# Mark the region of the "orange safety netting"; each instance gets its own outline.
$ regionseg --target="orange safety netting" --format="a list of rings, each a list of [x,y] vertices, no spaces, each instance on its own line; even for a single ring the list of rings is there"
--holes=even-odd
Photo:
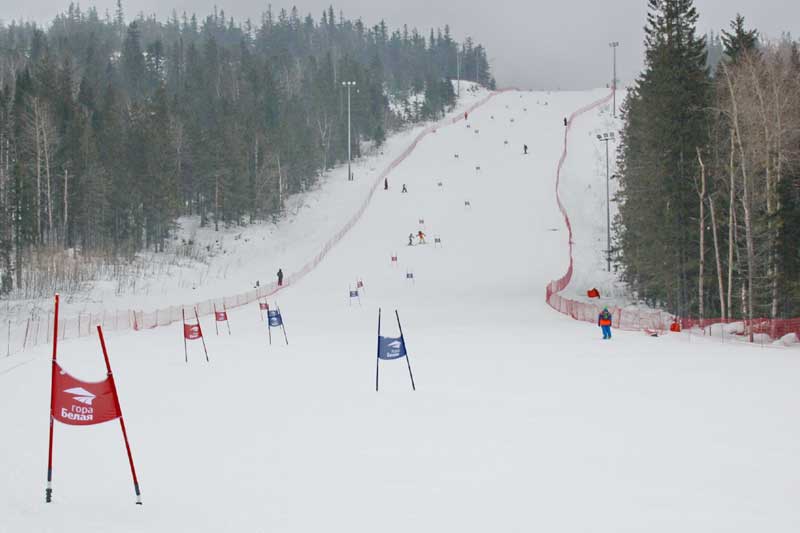
[[[683,330],[701,329],[705,332],[710,326],[725,324],[742,324],[741,330],[734,333],[740,335],[763,334],[772,339],[778,339],[790,333],[800,333],[800,318],[784,319],[755,319],[751,322],[740,320],[715,318],[703,319],[681,318],[659,310],[624,309],[616,306],[609,308],[613,316],[613,327],[625,330],[636,330],[659,334],[676,328],[671,326],[677,322]],[[569,118],[565,129],[563,149],[557,168],[556,179],[556,200],[568,230],[569,244],[569,266],[566,273],[560,278],[549,283],[546,288],[546,301],[552,308],[577,320],[595,323],[605,305],[578,301],[564,297],[558,294],[567,287],[572,279],[574,262],[573,251],[573,232],[569,217],[560,197],[559,187],[562,169],[568,155],[568,135],[574,119],[603,105],[607,104],[613,96],[613,93],[574,112]]]

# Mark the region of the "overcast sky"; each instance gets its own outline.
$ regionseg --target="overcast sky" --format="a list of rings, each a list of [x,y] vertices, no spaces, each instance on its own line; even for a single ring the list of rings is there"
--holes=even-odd
[[[393,28],[407,24],[427,33],[428,29],[450,24],[455,37],[459,39],[469,35],[486,46],[499,85],[508,87],[561,89],[605,86],[611,78],[611,53],[607,43],[619,40],[618,71],[622,83],[634,79],[642,65],[642,46],[647,0],[337,0],[334,9],[343,11],[348,18],[361,18],[370,26],[383,19]],[[698,28],[703,32],[725,28],[737,11],[743,13],[750,24],[766,35],[776,37],[787,30],[796,38],[800,33],[800,0],[695,0],[701,18]],[[126,14],[129,18],[138,12],[155,13],[163,19],[174,9],[202,15],[211,13],[215,4],[237,19],[257,19],[270,0],[122,0]],[[0,0],[0,20],[23,19],[47,23],[57,12],[65,10],[70,0]],[[302,14],[311,13],[316,20],[332,0],[273,0],[274,11],[296,5]],[[116,0],[96,0],[92,2],[80,2],[82,6],[96,5],[102,16],[106,9],[113,13]]]

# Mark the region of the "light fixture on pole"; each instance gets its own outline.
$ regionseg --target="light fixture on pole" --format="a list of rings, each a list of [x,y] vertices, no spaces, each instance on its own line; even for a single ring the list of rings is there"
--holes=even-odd
[[[613,117],[616,118],[616,96],[617,84],[616,61],[616,50],[619,45],[619,42],[612,42],[608,44],[612,48],[613,60],[613,76],[612,83],[613,101],[613,105],[612,109]]]
[[[609,273],[611,270],[611,253],[610,210],[610,183],[609,160],[609,142],[615,139],[614,132],[598,134],[597,138],[600,142],[604,142],[606,146],[606,165],[607,185],[606,189],[607,195],[607,255],[607,268]]]
[[[352,147],[351,124],[351,88],[356,86],[356,81],[343,81],[341,84],[347,88],[348,102],[348,172],[348,181],[352,181],[353,177],[351,169],[352,161]]]

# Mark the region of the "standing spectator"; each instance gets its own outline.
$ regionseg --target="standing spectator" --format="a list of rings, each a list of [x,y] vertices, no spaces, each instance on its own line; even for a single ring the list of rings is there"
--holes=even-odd
[[[598,317],[598,325],[601,329],[603,334],[603,339],[607,340],[611,339],[612,315],[606,306]]]

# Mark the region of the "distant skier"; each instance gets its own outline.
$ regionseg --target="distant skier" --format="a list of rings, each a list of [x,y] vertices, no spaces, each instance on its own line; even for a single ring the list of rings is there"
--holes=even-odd
[[[283,286],[283,280],[284,276],[281,268],[280,270],[280,267],[277,273],[278,287]]]
[[[527,144],[525,144],[523,145],[524,149],[524,155],[527,155],[528,153],[528,148]]]
[[[598,317],[598,325],[601,329],[603,334],[603,339],[606,340],[612,339],[611,338],[612,315],[606,306]]]
[[[404,185],[403,183],[401,193],[407,193],[408,191],[405,183]]]
[[[384,190],[388,190],[388,178],[385,178],[384,183]]]
[[[409,239],[408,246],[413,246],[414,233],[410,233],[408,239]]]
[[[568,125],[568,121],[566,117],[564,119],[564,126],[567,127]]]
[[[468,120],[468,112],[465,111],[464,115],[464,119],[467,120]]]
[[[420,230],[419,229],[418,234],[419,244],[426,244],[424,231]]]

